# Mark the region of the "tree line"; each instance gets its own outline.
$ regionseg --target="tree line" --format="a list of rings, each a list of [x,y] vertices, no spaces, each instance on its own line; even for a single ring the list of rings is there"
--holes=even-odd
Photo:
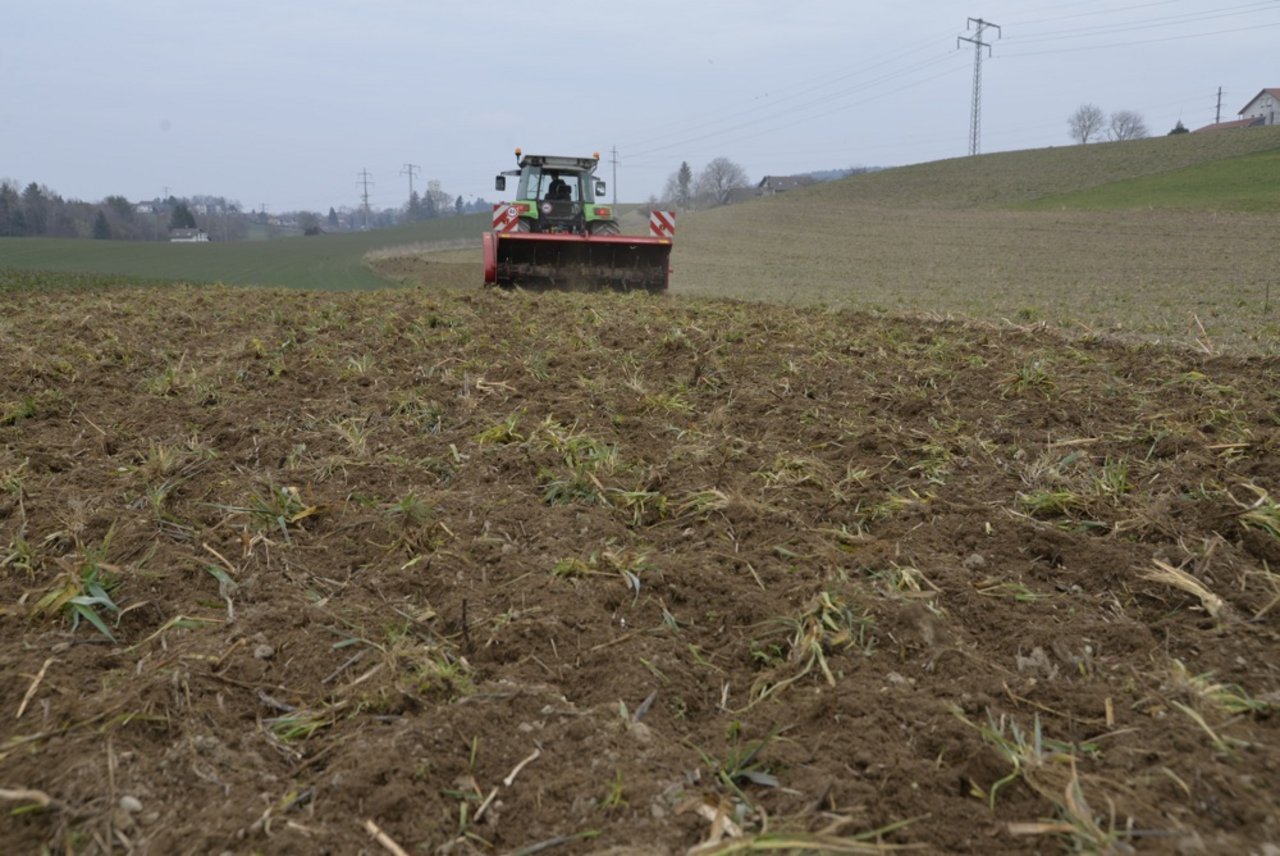
[[[716,157],[696,173],[687,161],[682,161],[679,167],[668,176],[661,194],[651,196],[647,202],[650,208],[661,208],[685,211],[702,210],[726,205],[755,194],[746,172],[740,165],[726,157]],[[852,166],[845,168],[820,170],[789,177],[797,179],[802,183],[817,183],[831,181],[876,171],[880,167]]]
[[[1147,138],[1150,134],[1142,115],[1132,110],[1121,110],[1112,112],[1108,117],[1099,106],[1092,104],[1083,104],[1067,118],[1071,139],[1080,144],[1084,144],[1105,138],[1114,141],[1118,141]]]
[[[469,201],[445,192],[438,181],[430,180],[424,193],[413,192],[407,203],[394,208],[330,207],[327,215],[303,209],[276,214],[244,209],[239,202],[218,196],[198,195],[180,198],[173,195],[135,203],[120,195],[110,195],[95,203],[66,198],[34,181],[23,187],[10,180],[0,180],[0,237],[46,237],[138,241],[168,241],[174,229],[200,229],[216,241],[244,240],[256,229],[270,235],[276,232],[316,234],[324,232],[384,228],[400,224],[477,212],[488,212],[492,205],[482,198]]]
[[[740,165],[726,157],[716,157],[695,174],[688,161],[682,161],[678,169],[671,173],[665,183],[661,196],[650,197],[649,204],[653,207],[663,207],[686,211],[713,208],[728,204],[732,199],[734,191],[751,186],[746,173]]]
[[[33,181],[20,191],[14,182],[0,181],[0,237],[35,237],[90,238],[105,240],[164,241],[169,239],[171,230],[182,228],[202,228],[222,240],[235,240],[247,236],[247,220],[238,203],[229,201],[222,197],[200,196],[180,199],[174,196],[135,204],[121,195],[111,195],[96,203],[66,198]]]

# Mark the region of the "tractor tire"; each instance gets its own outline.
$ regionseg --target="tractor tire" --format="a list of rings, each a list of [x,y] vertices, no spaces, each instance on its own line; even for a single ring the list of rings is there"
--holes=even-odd
[[[526,233],[533,231],[531,221],[525,218],[522,218],[518,220],[516,231]]]
[[[620,234],[620,229],[616,221],[597,221],[590,224],[590,231],[592,235],[605,236],[615,236]]]

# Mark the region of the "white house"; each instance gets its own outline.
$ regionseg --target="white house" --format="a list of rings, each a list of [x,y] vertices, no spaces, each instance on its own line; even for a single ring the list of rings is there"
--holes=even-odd
[[[170,230],[170,242],[209,242],[209,237],[207,233],[202,230],[184,228]]]
[[[1268,88],[1260,91],[1240,112],[1241,119],[1262,119],[1262,124],[1269,125],[1275,125],[1280,124],[1280,88]]]

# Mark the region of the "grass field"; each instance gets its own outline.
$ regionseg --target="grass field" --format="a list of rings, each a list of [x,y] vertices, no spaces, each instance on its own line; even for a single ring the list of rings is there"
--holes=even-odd
[[[954,208],[1005,206],[1042,197],[1085,190],[1120,181],[1177,170],[1209,162],[1280,149],[1280,127],[1245,129],[1237,133],[1191,134],[1132,141],[1016,151],[949,159],[882,171],[815,188],[812,192],[817,200],[856,199],[861,202],[903,207],[934,206]]]
[[[0,268],[122,275],[141,279],[344,290],[386,287],[387,282],[364,263],[365,254],[379,247],[418,242],[444,242],[476,238],[488,225],[488,215],[469,215],[376,231],[284,238],[278,240],[196,244],[140,243],[38,238],[0,240]]]
[[[1050,210],[1055,208],[1116,210],[1145,207],[1171,209],[1212,210],[1280,214],[1280,148],[1197,165],[1167,172],[1114,182],[1085,190],[1048,196],[1025,204],[1029,210]]]
[[[1260,201],[1267,195],[1245,176],[1258,176],[1280,153],[1280,128],[1229,134],[1177,137],[957,159],[887,171],[684,218],[675,244],[673,290],[681,294],[835,306],[896,313],[934,313],[1024,324],[1043,321],[1075,330],[1137,335],[1213,349],[1223,347],[1274,353],[1280,349],[1280,249],[1276,243],[1277,219]],[[1044,210],[1019,210],[1029,199],[1048,198]],[[1076,205],[1064,211],[1063,192],[1079,193]],[[1212,182],[1230,180],[1236,196]],[[1259,211],[1218,211],[1235,206]]]

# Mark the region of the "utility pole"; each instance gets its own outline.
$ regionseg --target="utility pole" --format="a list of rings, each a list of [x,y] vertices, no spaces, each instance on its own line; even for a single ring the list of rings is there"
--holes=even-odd
[[[616,144],[611,149],[612,178],[613,194],[613,205],[616,209],[617,203],[617,170],[618,162]],[[615,211],[614,218],[617,216]]]
[[[399,173],[408,176],[409,190],[410,199],[413,195],[413,183],[415,175],[421,172],[421,167],[407,162]]]
[[[1221,85],[1218,89],[1217,98],[1217,105],[1215,117],[1215,124],[1220,123],[1221,121],[1221,113],[1222,97],[1223,91]]]
[[[362,196],[364,215],[364,227],[366,231],[369,229],[369,211],[368,193],[371,176],[365,168],[358,174],[359,178],[357,183],[363,186]]]
[[[975,37],[957,37],[957,48],[961,40],[975,45],[975,56],[969,148],[969,155],[973,156],[980,152],[981,98],[981,86],[982,50],[985,46],[991,56],[991,45],[982,40],[986,29],[991,28],[996,29],[998,38],[1003,36],[1000,26],[982,19],[969,17],[966,28],[967,30],[976,28]]]

